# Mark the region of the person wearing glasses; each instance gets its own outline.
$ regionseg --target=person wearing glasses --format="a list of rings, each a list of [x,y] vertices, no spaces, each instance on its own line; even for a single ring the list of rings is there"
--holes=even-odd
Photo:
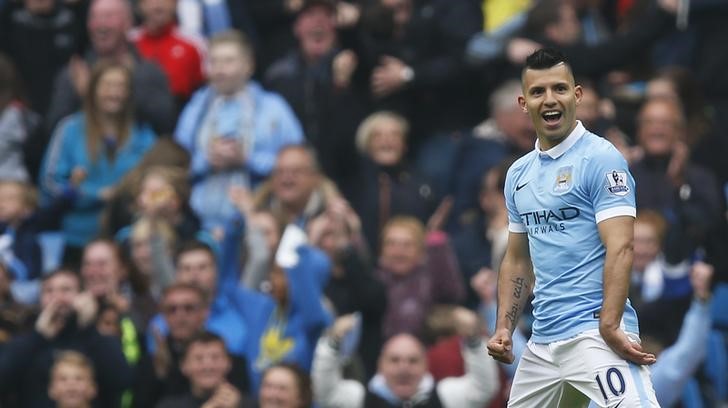
[[[164,290],[159,308],[163,319],[168,327],[168,333],[165,335],[154,329],[155,348],[140,363],[134,400],[136,406],[153,406],[166,397],[183,394],[190,391],[190,380],[184,375],[181,367],[185,350],[193,339],[205,330],[205,323],[210,313],[210,306],[205,292],[198,286],[187,283],[175,283]],[[238,356],[231,355],[231,368],[228,373],[228,382],[244,395],[248,389],[248,381],[244,360]]]

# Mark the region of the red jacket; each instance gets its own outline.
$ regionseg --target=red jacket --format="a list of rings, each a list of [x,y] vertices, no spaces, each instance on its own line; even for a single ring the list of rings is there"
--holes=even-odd
[[[203,41],[192,36],[184,34],[174,25],[170,25],[160,33],[155,35],[150,34],[145,28],[141,27],[132,34],[132,39],[143,57],[159,64],[165,73],[169,81],[172,94],[178,98],[187,99],[204,81],[202,66],[203,62]]]

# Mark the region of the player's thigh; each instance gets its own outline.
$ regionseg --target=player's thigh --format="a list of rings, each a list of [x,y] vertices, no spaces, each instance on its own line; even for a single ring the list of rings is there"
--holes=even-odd
[[[535,407],[552,408],[557,408],[562,391],[562,383],[558,369],[549,358],[547,346],[529,344],[521,357],[511,388],[508,404],[508,408],[531,408]]]
[[[592,400],[596,406],[628,408],[635,407],[658,407],[651,381],[648,367],[631,364],[615,354],[598,334],[585,337],[574,344],[567,357],[563,358],[568,374],[566,379],[568,383]]]

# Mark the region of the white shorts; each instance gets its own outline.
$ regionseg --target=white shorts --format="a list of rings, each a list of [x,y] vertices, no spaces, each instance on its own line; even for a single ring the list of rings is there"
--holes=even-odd
[[[508,408],[570,408],[587,407],[592,400],[593,406],[614,408],[659,407],[651,381],[649,369],[626,361],[613,352],[603,339],[597,330],[589,330],[573,338],[548,344],[536,344],[530,341],[520,360],[512,385]],[[628,334],[631,340],[640,341],[636,335]]]

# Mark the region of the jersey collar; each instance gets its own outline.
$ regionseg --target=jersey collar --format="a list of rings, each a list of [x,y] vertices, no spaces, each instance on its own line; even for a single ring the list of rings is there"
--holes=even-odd
[[[549,150],[543,151],[540,148],[538,139],[536,139],[535,145],[535,149],[539,154],[540,157],[548,156],[555,160],[561,156],[581,138],[586,130],[580,120],[576,120],[577,124],[573,131],[560,143]]]

